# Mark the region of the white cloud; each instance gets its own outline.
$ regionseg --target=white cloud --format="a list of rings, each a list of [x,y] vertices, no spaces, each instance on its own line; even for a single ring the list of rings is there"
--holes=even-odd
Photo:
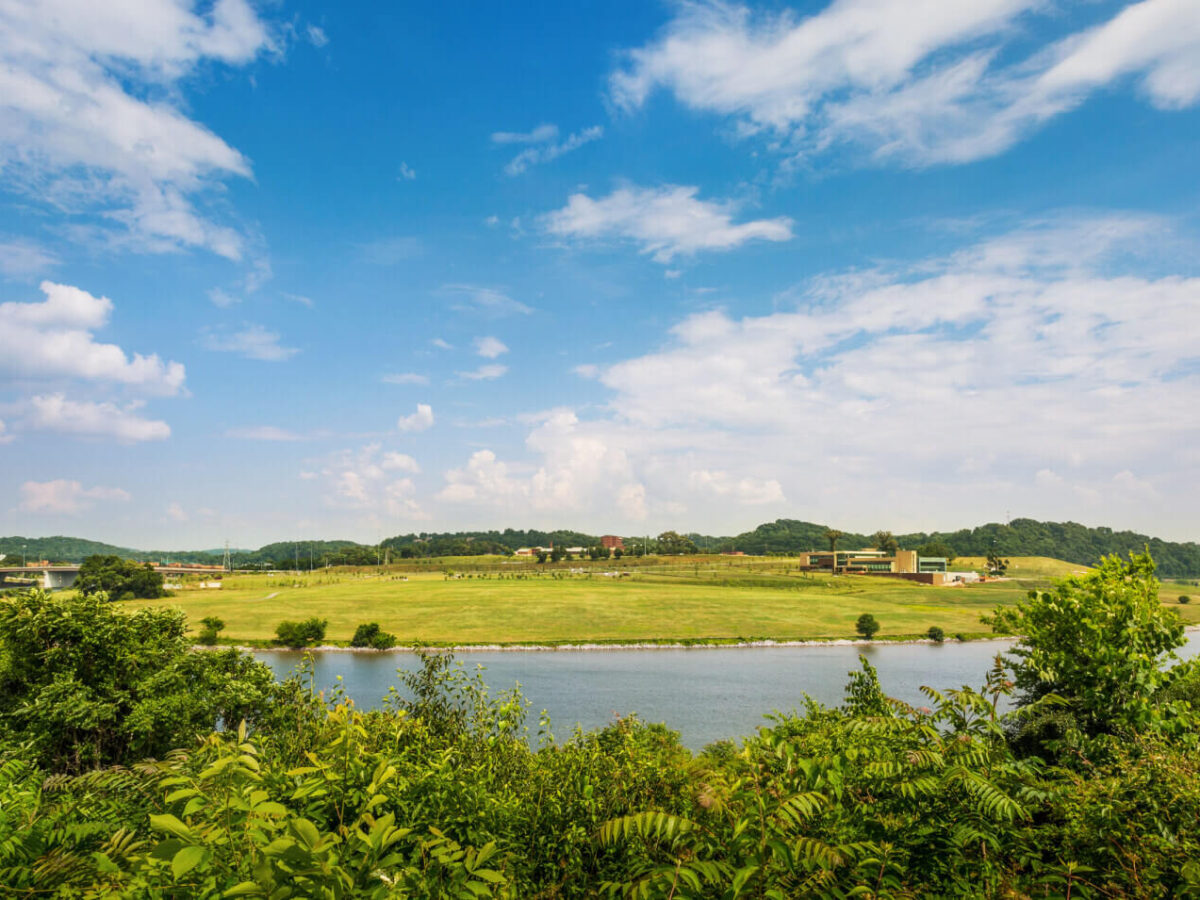
[[[276,362],[286,361],[299,352],[298,348],[285,347],[280,344],[281,337],[279,333],[270,331],[258,324],[246,323],[239,331],[210,331],[201,338],[201,345],[210,351],[234,353],[248,359]]]
[[[429,518],[414,497],[415,484],[410,477],[397,477],[397,473],[417,474],[420,470],[415,460],[405,454],[383,451],[380,443],[371,443],[356,451],[346,450],[334,455],[316,472],[304,473],[305,480],[319,480],[324,484],[326,500],[331,506],[365,511],[380,512],[405,519],[422,520]]]
[[[189,516],[180,503],[176,502],[171,502],[168,506],[166,512],[168,518],[172,521],[180,523],[189,521]]]
[[[978,241],[943,257],[819,277],[778,298],[773,313],[737,317],[715,310],[680,320],[659,349],[594,370],[610,393],[607,409],[585,419],[568,409],[535,418],[522,457],[480,456],[448,473],[443,499],[484,509],[572,512],[572,520],[614,529],[613,520],[668,526],[682,516],[750,527],[766,515],[787,515],[869,530],[884,526],[900,531],[1003,519],[1004,512],[1185,534],[1190,521],[1178,511],[1200,503],[1194,477],[1200,422],[1192,411],[1200,388],[1194,336],[1200,332],[1200,278],[1172,275],[1161,250],[1182,240],[1153,217],[1119,215],[1051,219]],[[1176,249],[1185,268],[1197,251],[1187,243]],[[1144,274],[1146,254],[1153,254],[1153,275]]]
[[[698,200],[696,187],[668,185],[660,188],[620,187],[606,197],[594,199],[583,193],[571,194],[566,206],[543,217],[542,221],[547,233],[563,238],[600,240],[625,239],[637,243],[658,262],[667,263],[679,255],[692,255],[700,251],[722,251],[731,249],[751,240],[788,241],[792,236],[792,220],[786,217],[754,220],[734,225],[735,204]]]
[[[16,278],[26,278],[37,274],[57,265],[60,261],[54,254],[35,243],[24,239],[17,239],[9,241],[0,241],[0,275]]]
[[[287,292],[281,292],[282,297],[290,301],[311,309],[315,307],[315,302],[310,298],[306,296]]]
[[[504,172],[510,176],[516,176],[526,171],[529,167],[548,162],[573,151],[603,136],[603,126],[596,125],[569,135],[564,141],[555,143],[553,139],[557,136],[557,130],[542,144],[528,147],[517,154],[505,167]],[[526,143],[537,143],[530,141]]]
[[[322,48],[330,42],[326,32],[320,27],[314,24],[309,24],[305,31],[308,39],[312,45],[318,48]]]
[[[407,181],[415,180],[417,176],[415,170],[408,165],[407,163],[402,161],[400,165],[398,180]]]
[[[20,488],[20,508],[23,512],[62,515],[75,515],[94,505],[94,501],[107,501],[128,502],[132,497],[123,489],[98,486],[85,489],[79,481],[58,479],[45,482],[25,481]]]
[[[390,373],[382,376],[381,381],[388,384],[405,385],[426,385],[430,382],[427,376],[417,373]]]
[[[735,478],[722,471],[696,470],[689,474],[689,486],[692,491],[708,492],[718,497],[730,499],[744,504],[757,505],[783,502],[785,498],[780,483],[774,479]]]
[[[716,2],[686,3],[658,39],[629,53],[626,65],[611,76],[611,94],[620,107],[640,107],[652,92],[663,87],[689,108],[734,117],[744,135],[767,131],[772,144],[799,154],[819,153],[839,145],[859,146],[874,160],[916,165],[967,161],[999,153],[1046,121],[1078,106],[1094,91],[1129,79],[1159,109],[1180,109],[1200,100],[1200,21],[1193,0],[1145,0],[1127,5],[1108,21],[1048,41],[1043,35],[1059,23],[1046,17],[1036,23],[1042,44],[1025,57],[1007,51],[1010,44],[1035,33],[1026,20],[1051,8],[1037,0],[979,0],[959,4],[936,0],[840,0],[804,18],[791,13],[756,13],[743,6]]]
[[[486,336],[475,339],[475,345],[476,353],[483,358],[494,359],[508,352],[508,347],[498,339],[492,336]]]
[[[493,380],[501,377],[507,373],[508,367],[501,364],[486,364],[478,367],[477,369],[469,371],[460,371],[455,374],[464,379],[477,381],[482,380]]]
[[[527,315],[533,312],[532,308],[512,298],[502,291],[494,288],[468,284],[447,284],[442,286],[441,291],[456,298],[453,308],[462,311],[470,311],[494,317],[518,314]],[[435,340],[435,345],[442,346]]]
[[[213,288],[208,291],[208,296],[211,302],[219,308],[228,308],[241,302],[241,298],[233,296],[221,288]]]
[[[226,437],[237,439],[258,441],[289,442],[301,441],[307,438],[302,434],[275,426],[267,425],[230,428],[225,433]]]
[[[485,508],[499,507],[511,512],[523,508],[541,512],[569,512],[592,511],[600,505],[608,505],[615,492],[626,514],[638,519],[645,505],[644,492],[632,476],[632,467],[627,452],[615,443],[591,433],[569,409],[555,409],[544,414],[527,439],[527,447],[541,458],[541,464],[535,469],[517,472],[487,449],[474,452],[465,466],[445,472],[446,485],[437,496],[442,501]]]
[[[232,176],[249,177],[250,165],[243,155],[202,125],[186,117],[177,98],[180,85],[200,67],[214,62],[242,66],[275,47],[267,27],[245,0],[220,0],[198,13],[187,0],[148,0],[136,3],[93,3],[88,0],[11,0],[0,7],[0,171],[5,185],[71,214],[88,216],[105,228],[120,222],[140,249],[156,251],[199,246],[233,259],[242,257],[244,240],[234,229],[218,223],[197,209],[194,200],[216,181]]]
[[[432,427],[435,421],[432,407],[427,404],[417,404],[416,412],[399,418],[396,425],[397,430],[404,432],[422,432]]]
[[[22,425],[29,429],[93,437],[111,437],[123,443],[134,443],[169,438],[171,431],[166,422],[146,418],[137,414],[138,404],[132,404],[122,407],[110,402],[79,402],[70,400],[60,393],[32,396],[28,402],[28,414]]]
[[[414,458],[405,454],[393,451],[383,453],[379,465],[385,471],[398,471],[417,475],[420,471],[420,466]]]
[[[438,349],[447,350],[452,350],[454,346],[441,338],[435,338],[430,340],[430,344]]]
[[[32,303],[0,302],[0,368],[23,378],[76,378],[96,382],[121,384],[154,394],[176,394],[182,389],[185,377],[183,364],[163,361],[156,354],[145,356],[135,353],[131,359],[118,345],[96,343],[92,332],[107,325],[113,309],[113,302],[105,297],[96,297],[79,288],[45,281],[40,286],[46,300]]]
[[[555,140],[559,133],[557,125],[547,123],[538,126],[529,132],[496,132],[491,135],[492,142],[498,144],[529,144],[544,143]]]

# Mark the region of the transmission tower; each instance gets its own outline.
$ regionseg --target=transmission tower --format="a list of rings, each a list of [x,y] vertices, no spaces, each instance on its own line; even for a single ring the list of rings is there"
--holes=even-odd
[[[230,547],[227,539],[224,546],[223,569],[228,572],[232,570],[232,565]]]

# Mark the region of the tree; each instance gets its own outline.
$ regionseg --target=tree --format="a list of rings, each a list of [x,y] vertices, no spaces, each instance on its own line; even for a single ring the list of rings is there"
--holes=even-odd
[[[615,559],[620,559],[624,554],[624,550],[619,547],[612,549],[612,557]]]
[[[164,596],[163,577],[149,563],[141,565],[114,555],[95,555],[87,558],[81,564],[76,585],[81,594],[91,595],[103,592],[112,600],[140,598],[159,598]]]
[[[551,561],[556,563],[561,561],[568,556],[567,551],[560,545],[551,548],[550,557]]]
[[[989,574],[993,576],[1000,577],[1004,575],[1009,565],[1009,561],[1001,558],[993,547],[988,553],[987,558],[987,566]]]
[[[836,574],[838,570],[837,559],[837,545],[840,539],[844,536],[844,532],[838,529],[830,528],[826,528],[823,533],[824,538],[829,542],[831,552],[833,556],[832,567],[833,574]]]
[[[657,538],[658,552],[664,555],[677,555],[694,554],[698,552],[696,544],[690,539],[672,530],[661,533]]]
[[[873,615],[868,613],[863,613],[858,619],[856,623],[856,632],[864,638],[869,640],[878,632],[880,625]]]
[[[1148,552],[1130,556],[1128,563],[1115,556],[1105,557],[1093,573],[1059,580],[1051,591],[1033,591],[1014,607],[998,610],[986,621],[999,633],[1022,635],[1006,660],[1019,690],[1017,704],[1023,708],[1051,694],[1062,699],[1073,718],[1074,726],[1086,736],[1126,729],[1141,730],[1152,721],[1155,694],[1185,667],[1168,672],[1161,667],[1176,656],[1173,651],[1185,643],[1183,623],[1176,612],[1160,605],[1153,561]]]
[[[209,616],[201,620],[201,628],[198,634],[198,641],[202,644],[210,646],[216,644],[217,640],[218,634],[225,626],[224,620],[214,616]]]
[[[925,558],[945,558],[948,563],[953,562],[956,556],[955,551],[948,545],[941,541],[930,541],[918,547],[917,550],[918,557]]]
[[[540,549],[536,551],[536,558],[538,563],[542,564],[546,563],[549,557],[549,552]]]
[[[899,549],[899,544],[891,531],[881,530],[874,534],[873,539],[878,550],[894,555]]]
[[[327,621],[315,616],[298,622],[290,621],[283,621],[276,627],[277,642],[291,648],[302,648],[325,638]]]
[[[930,627],[927,633],[927,637],[937,643],[944,643],[945,635],[944,629],[936,625]]]

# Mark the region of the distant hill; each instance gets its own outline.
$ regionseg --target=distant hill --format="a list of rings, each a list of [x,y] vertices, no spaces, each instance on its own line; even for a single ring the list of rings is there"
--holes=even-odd
[[[952,532],[917,533],[897,536],[902,546],[916,546],[931,540],[943,541],[960,556],[984,556],[994,547],[1003,555],[1052,557],[1086,565],[1095,565],[1102,555],[1118,554],[1124,556],[1131,552],[1139,552],[1148,546],[1162,577],[1194,577],[1200,575],[1200,545],[1195,542],[1171,542],[1130,531],[1118,531],[1105,527],[1090,527],[1072,522],[1057,523],[1018,518],[1007,524],[993,523]]]
[[[1007,524],[993,523],[956,531],[895,535],[901,546],[910,550],[932,541],[943,542],[961,557],[982,557],[994,548],[1002,555],[1053,558],[1088,566],[1095,565],[1103,555],[1124,555],[1148,546],[1163,577],[1192,578],[1200,576],[1200,544],[1193,542],[1171,542],[1129,531],[1087,527],[1074,522],[1054,523],[1021,518]],[[382,551],[394,558],[506,554],[525,546],[590,546],[599,543],[599,536],[570,530],[548,531],[506,529],[488,531],[405,534],[385,539],[378,548],[346,540],[274,542],[256,550],[231,550],[236,566],[290,566],[298,558],[302,566],[311,559],[314,566],[376,564]],[[24,549],[27,558],[78,563],[92,554],[113,554],[133,559],[209,563],[221,563],[223,551],[143,551],[75,537],[40,537],[0,537],[0,553],[19,560]],[[736,550],[751,554],[791,553],[828,547],[825,525],[793,519],[779,519],[733,537],[689,534],[698,546],[714,552]],[[872,535],[846,532],[838,542],[841,549],[857,549],[873,545]]]

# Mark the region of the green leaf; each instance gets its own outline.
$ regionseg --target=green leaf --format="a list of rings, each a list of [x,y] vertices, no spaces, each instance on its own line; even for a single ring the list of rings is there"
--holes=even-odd
[[[188,840],[192,839],[193,835],[189,828],[173,814],[153,814],[149,816],[151,826],[158,830],[167,832]]]
[[[202,862],[207,852],[205,848],[193,845],[184,847],[176,853],[172,861],[172,876],[177,880]]]
[[[303,818],[290,821],[289,826],[301,841],[310,849],[314,848],[320,839],[319,833],[315,825],[310,821]]]
[[[237,897],[259,895],[263,894],[262,888],[254,882],[246,881],[233,886],[224,892],[223,897]]]

